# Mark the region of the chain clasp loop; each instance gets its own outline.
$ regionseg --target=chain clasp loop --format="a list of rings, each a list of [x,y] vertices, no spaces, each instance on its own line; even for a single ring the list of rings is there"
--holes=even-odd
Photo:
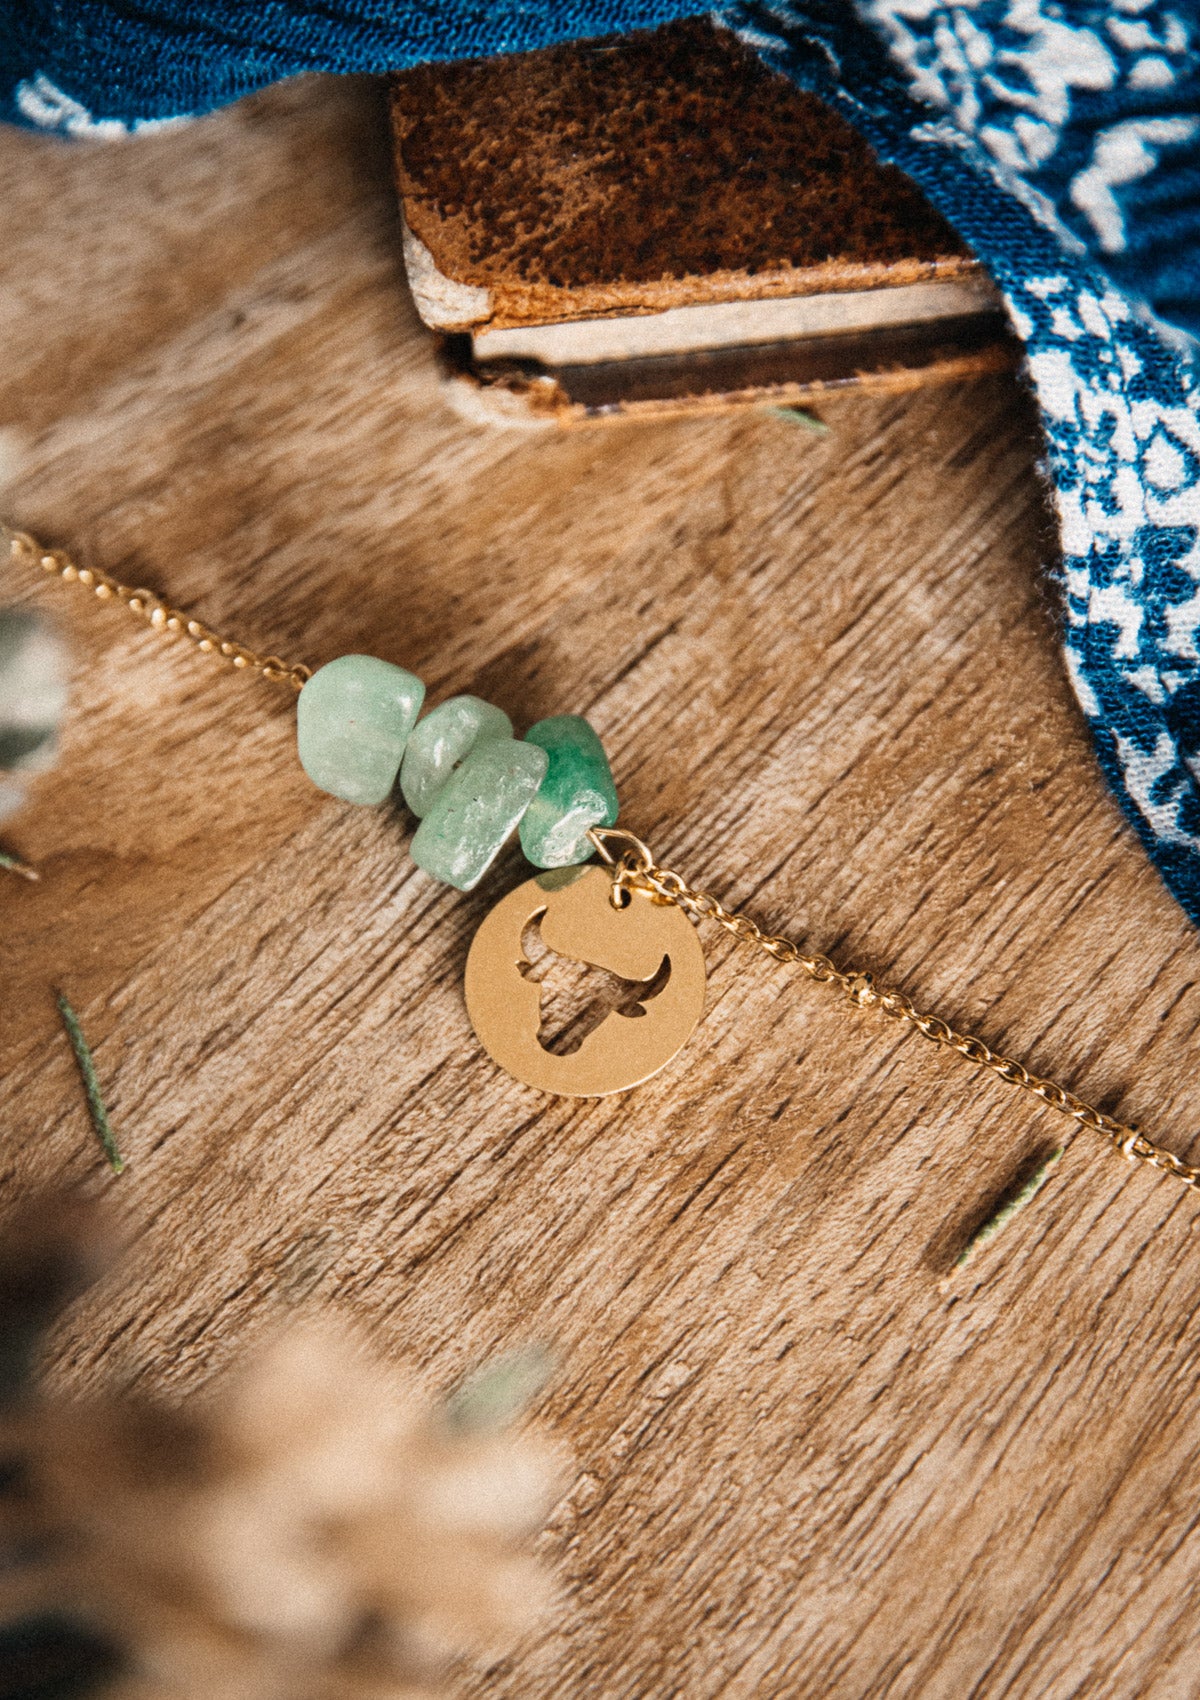
[[[624,866],[634,873],[643,874],[651,872],[655,866],[653,854],[645,843],[629,830],[615,827],[593,827],[588,829],[586,835],[605,864],[610,867]],[[611,841],[622,847],[615,855],[609,846]]]
[[[636,889],[646,890],[656,870],[653,854],[643,841],[627,829],[612,827],[592,827],[585,834],[612,875],[612,889],[610,900],[614,908],[622,909],[630,902],[630,893]],[[615,855],[610,843],[617,846]]]

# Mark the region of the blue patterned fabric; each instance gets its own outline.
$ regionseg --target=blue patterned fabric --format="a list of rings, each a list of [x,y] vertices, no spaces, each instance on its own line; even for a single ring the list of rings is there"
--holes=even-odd
[[[722,16],[774,65],[834,103],[881,152],[913,176],[990,267],[1028,351],[1028,372],[1039,401],[1061,530],[1066,662],[1105,771],[1154,862],[1193,921],[1200,922],[1200,380],[1189,330],[1200,319],[1200,45],[1197,18],[1156,0],[1089,0],[866,0],[861,22],[836,0],[765,5],[748,0]]]
[[[1105,770],[1152,858],[1192,919],[1200,923],[1200,372],[1200,19],[1195,0],[858,0],[799,0],[795,5],[744,0],[718,16],[778,69],[832,102],[885,156],[913,175],[993,272],[1028,351],[1028,373],[1040,404],[1061,529],[1066,661]],[[644,27],[709,9],[683,0],[510,0],[497,6],[442,0],[326,0],[322,3],[158,0],[18,3],[0,17],[0,116],[67,135],[114,135],[217,105],[281,76],[307,70],[368,70],[537,47],[558,40]]]
[[[429,61],[479,57],[539,48],[556,42],[646,28],[712,8],[687,0],[370,0],[65,0],[12,0],[0,8],[0,117],[71,135],[118,135],[141,126],[206,111],[286,76],[312,71],[380,72]]]

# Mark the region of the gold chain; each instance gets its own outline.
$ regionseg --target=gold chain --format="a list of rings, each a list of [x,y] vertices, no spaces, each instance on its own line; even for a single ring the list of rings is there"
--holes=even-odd
[[[678,907],[694,918],[712,920],[740,941],[755,946],[781,964],[798,967],[815,981],[835,987],[858,1009],[875,1009],[915,1030],[933,1045],[947,1048],[995,1074],[1001,1080],[1031,1094],[1080,1125],[1105,1136],[1128,1161],[1147,1163],[1179,1178],[1185,1185],[1200,1191],[1200,1168],[1192,1167],[1133,1128],[1099,1110],[1056,1083],[1033,1074],[1020,1063],[996,1052],[980,1037],[958,1031],[940,1017],[920,1012],[902,991],[877,985],[872,973],[840,968],[822,952],[806,952],[790,938],[766,933],[750,916],[729,909],[710,893],[693,888],[675,871],[658,865],[648,847],[631,833],[619,828],[593,828],[588,835],[613,875],[613,900],[619,904],[621,891],[641,890]]]
[[[1150,1141],[1142,1133],[1099,1110],[1056,1083],[1032,1074],[1020,1063],[992,1050],[980,1037],[958,1031],[940,1017],[920,1012],[902,991],[877,985],[871,973],[841,968],[821,952],[806,952],[790,938],[766,933],[749,915],[728,909],[714,895],[691,887],[677,872],[657,865],[648,847],[632,833],[620,828],[594,828],[588,834],[604,862],[612,869],[614,902],[623,891],[642,890],[698,919],[712,920],[740,941],[754,945],[781,964],[798,967],[815,981],[834,986],[858,1009],[874,1009],[909,1026],[934,1045],[950,1049],[1032,1095],[1078,1124],[1106,1136],[1129,1162],[1145,1162],[1178,1178],[1186,1185],[1200,1191],[1200,1171]],[[99,569],[78,567],[62,550],[45,550],[33,537],[0,524],[0,540],[7,540],[10,560],[29,563],[67,583],[80,583],[102,601],[118,601],[153,628],[171,637],[183,637],[201,651],[221,657],[233,666],[300,690],[313,672],[305,663],[289,663],[273,655],[262,655],[221,635],[170,606],[153,591],[125,586]]]
[[[256,672],[269,681],[289,684],[298,692],[312,673],[304,663],[289,663],[273,655],[261,655],[243,645],[223,637],[206,626],[173,608],[155,593],[143,588],[129,588],[99,569],[78,567],[63,551],[43,549],[32,536],[0,525],[0,540],[7,540],[10,560],[31,564],[63,581],[83,585],[102,601],[120,601],[136,616],[169,637],[186,639],[202,652],[213,654],[239,669]]]

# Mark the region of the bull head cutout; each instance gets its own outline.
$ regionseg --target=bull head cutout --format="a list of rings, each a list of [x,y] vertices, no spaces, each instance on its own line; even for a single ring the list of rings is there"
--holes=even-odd
[[[476,1033],[493,1059],[519,1080],[551,1094],[599,1097],[637,1085],[661,1069],[686,1042],[702,1013],[705,984],[704,954],[694,927],[680,910],[635,890],[624,908],[613,906],[611,877],[598,867],[555,870],[529,881],[503,899],[483,922],[472,944],[466,968],[466,1000]],[[530,974],[522,942],[531,923],[539,922],[542,941],[556,954],[605,970],[627,984],[635,1014],[614,1007],[570,1052],[555,1055],[542,1043],[541,987]]]

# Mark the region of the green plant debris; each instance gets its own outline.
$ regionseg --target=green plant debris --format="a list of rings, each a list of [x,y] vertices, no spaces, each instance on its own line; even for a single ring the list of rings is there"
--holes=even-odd
[[[125,1164],[118,1147],[101,1091],[91,1052],[75,1012],[64,994],[56,992],[56,1002],[79,1069],[89,1113],[97,1136],[113,1173],[118,1175],[124,1171]]]
[[[10,853],[0,849],[0,870],[8,871],[29,881],[38,881],[40,876],[37,870]]]
[[[959,1270],[970,1264],[984,1247],[993,1240],[1014,1217],[1029,1204],[1042,1188],[1064,1153],[1065,1147],[1059,1146],[1045,1158],[1012,1195],[1003,1202],[991,1217],[976,1230],[957,1259],[954,1267]]]
[[[447,1399],[444,1410],[447,1426],[461,1434],[484,1434],[497,1432],[516,1420],[524,1412],[545,1386],[553,1370],[553,1358],[544,1346],[535,1345],[508,1353],[486,1363],[465,1378]]]
[[[806,409],[796,406],[777,405],[769,407],[767,411],[777,417],[798,425],[819,436],[828,436],[832,428],[817,416]]]

